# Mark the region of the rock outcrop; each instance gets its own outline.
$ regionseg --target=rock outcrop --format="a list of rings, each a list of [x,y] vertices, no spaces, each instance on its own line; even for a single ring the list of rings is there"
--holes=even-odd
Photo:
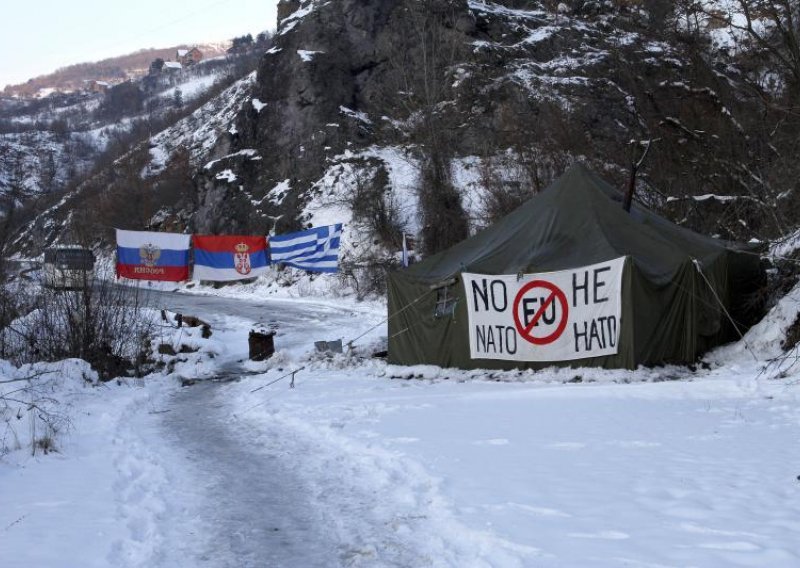
[[[284,0],[279,3],[279,24],[273,47],[262,57],[251,102],[240,111],[228,154],[253,148],[263,159],[256,164],[237,158],[222,160],[199,177],[200,202],[212,204],[218,215],[213,226],[205,219],[203,228],[228,227],[244,230],[292,229],[302,224],[304,206],[315,197],[315,185],[335,163],[370,148],[402,146],[421,158],[435,145],[445,150],[447,159],[470,156],[487,159],[510,151],[528,173],[524,185],[535,191],[559,173],[565,162],[578,158],[593,162],[624,186],[630,161],[641,152],[630,141],[660,139],[649,159],[659,166],[643,183],[676,192],[688,177],[708,180],[728,174],[729,165],[749,150],[716,142],[739,137],[740,124],[734,117],[743,110],[730,82],[687,45],[669,44],[652,24],[653,15],[609,2],[587,2],[556,5],[529,1],[403,0]],[[231,168],[243,190],[239,199],[219,173]],[[713,154],[717,169],[696,163],[696,152]],[[269,197],[276,186],[283,189],[280,201]]]

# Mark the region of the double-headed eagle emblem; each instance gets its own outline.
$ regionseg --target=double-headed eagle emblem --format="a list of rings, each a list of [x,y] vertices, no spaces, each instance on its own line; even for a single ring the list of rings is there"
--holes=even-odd
[[[157,246],[151,243],[146,243],[139,248],[139,253],[142,264],[147,267],[151,267],[155,266],[161,254],[161,249]]]
[[[248,275],[251,271],[251,265],[250,256],[248,252],[250,247],[244,242],[235,245],[235,252],[234,256],[235,264],[235,270],[242,275]]]

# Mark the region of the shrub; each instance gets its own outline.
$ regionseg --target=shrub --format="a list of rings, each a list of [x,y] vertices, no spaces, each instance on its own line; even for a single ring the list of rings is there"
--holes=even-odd
[[[132,372],[138,375],[146,358],[146,352],[155,324],[152,312],[146,308],[145,298],[138,288],[122,287],[108,281],[91,281],[84,289],[72,291],[43,289],[29,300],[30,311],[24,316],[13,321],[0,332],[0,347],[5,357],[17,364],[77,358],[87,361],[106,380]]]

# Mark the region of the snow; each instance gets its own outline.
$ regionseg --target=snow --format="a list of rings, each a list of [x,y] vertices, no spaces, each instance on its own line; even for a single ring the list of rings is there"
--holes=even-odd
[[[150,141],[151,162],[145,169],[144,175],[156,175],[162,171],[166,165],[166,160],[180,147],[188,148],[192,161],[196,164],[207,155],[217,140],[220,131],[227,130],[234,122],[236,115],[249,97],[251,88],[256,78],[255,71],[229,87],[218,96],[172,126],[152,137]]]
[[[673,196],[667,197],[666,201],[667,203],[685,200],[692,200],[699,202],[710,201],[710,200],[723,202],[729,202],[748,198],[748,196],[734,196],[711,194],[700,194],[702,195],[683,196],[677,197]]]
[[[472,11],[480,13],[489,13],[502,16],[509,19],[523,20],[528,20],[532,19],[537,20],[548,15],[544,10],[525,10],[509,8],[496,3],[490,2],[483,0],[468,0],[468,6]]]
[[[279,24],[276,36],[281,36],[291,31],[301,20],[314,11],[316,0],[301,0],[301,6],[296,11],[282,19]]]
[[[0,482],[4,489],[0,520],[4,566],[145,566],[208,565],[407,566],[796,566],[800,560],[800,494],[797,481],[800,377],[797,369],[768,362],[780,354],[778,343],[800,307],[800,287],[794,289],[742,341],[709,354],[709,371],[672,367],[623,371],[553,369],[537,372],[488,372],[388,365],[365,356],[386,331],[383,308],[340,300],[264,300],[230,286],[234,299],[157,294],[154,303],[197,315],[213,324],[212,339],[200,339],[197,330],[167,328],[163,341],[200,347],[167,374],[97,386],[82,363],[71,363],[55,393],[74,408],[72,434],[61,439],[57,454],[31,456],[23,447],[0,460]],[[277,328],[275,358],[263,363],[245,362],[247,333],[255,321]],[[367,331],[353,356],[314,353],[312,341],[340,338],[346,342]],[[179,388],[177,379],[239,375],[238,381]],[[4,363],[3,377],[26,374]],[[294,389],[287,388],[291,371],[297,370]]]
[[[369,118],[367,114],[363,112],[353,110],[344,106],[339,107],[340,112],[346,116],[354,119],[368,125],[372,124],[372,122]]]
[[[231,169],[226,169],[216,174],[215,178],[219,180],[224,180],[230,183],[234,182],[238,178]]]
[[[778,240],[770,246],[770,255],[777,258],[783,258],[788,257],[796,250],[800,247],[800,229]]]
[[[297,50],[297,53],[301,58],[304,62],[309,62],[313,61],[314,57],[319,54],[324,53],[325,52],[317,51],[301,50]]]
[[[291,188],[291,180],[287,179],[280,182],[267,192],[267,194],[264,199],[269,200],[274,206],[279,206],[287,196]]]
[[[180,90],[183,101],[188,102],[197,98],[206,92],[222,78],[218,75],[214,74],[208,75],[201,75],[188,78],[188,79],[168,88],[158,95],[160,98],[171,99],[174,95],[176,89]]]
[[[233,158],[238,157],[246,157],[252,160],[257,160],[261,159],[256,150],[254,149],[243,149],[233,153],[229,154],[217,159],[210,161],[203,166],[203,170],[209,170],[213,168],[217,163]]]
[[[398,214],[401,225],[405,226],[408,232],[414,234],[420,230],[418,211],[418,197],[417,193],[419,165],[416,158],[408,151],[400,147],[383,147],[373,146],[357,154],[349,152],[334,158],[334,163],[345,159],[374,158],[380,159],[388,173],[393,204]],[[335,184],[335,178],[331,182]]]
[[[257,98],[253,98],[251,102],[253,107],[256,111],[258,113],[260,113],[262,109],[266,107],[267,105],[268,104],[264,103]]]
[[[481,159],[475,156],[466,156],[453,161],[452,170],[452,178],[454,185],[460,189],[462,204],[468,219],[473,220],[478,219],[481,215],[486,191],[481,179],[480,167],[482,162]]]

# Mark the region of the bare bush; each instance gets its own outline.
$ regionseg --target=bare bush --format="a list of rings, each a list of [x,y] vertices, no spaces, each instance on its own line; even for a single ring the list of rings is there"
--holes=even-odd
[[[71,428],[70,405],[64,401],[63,392],[73,392],[97,380],[97,374],[91,370],[85,361],[70,360],[56,363],[38,363],[17,368],[6,362],[0,362],[0,456],[29,446],[33,455],[40,451],[46,454],[58,450],[58,438]]]
[[[133,372],[138,376],[142,371],[154,326],[154,322],[150,311],[146,309],[145,297],[139,289],[118,286],[108,281],[91,281],[84,289],[72,291],[44,289],[32,299],[30,312],[7,325],[0,333],[0,343],[6,356],[17,365],[42,361],[56,361],[68,358],[78,358],[87,361],[105,380]]]
[[[339,262],[339,278],[344,287],[353,289],[358,300],[363,300],[370,297],[384,297],[387,289],[387,275],[389,271],[397,269],[400,265],[392,259],[365,258],[344,260]]]
[[[387,170],[383,164],[379,164],[372,167],[362,168],[354,177],[354,191],[348,196],[347,203],[353,213],[354,220],[364,224],[368,230],[376,239],[380,245],[390,250],[398,250],[402,244],[402,234],[404,230],[404,226],[400,219],[398,208],[393,198]]]
[[[554,165],[555,157],[547,155],[536,148],[521,148],[515,151],[510,150],[503,154],[481,160],[479,167],[480,182],[484,190],[482,200],[484,223],[488,225],[495,222],[516,209],[532,197],[540,192],[555,179],[558,168]]]

